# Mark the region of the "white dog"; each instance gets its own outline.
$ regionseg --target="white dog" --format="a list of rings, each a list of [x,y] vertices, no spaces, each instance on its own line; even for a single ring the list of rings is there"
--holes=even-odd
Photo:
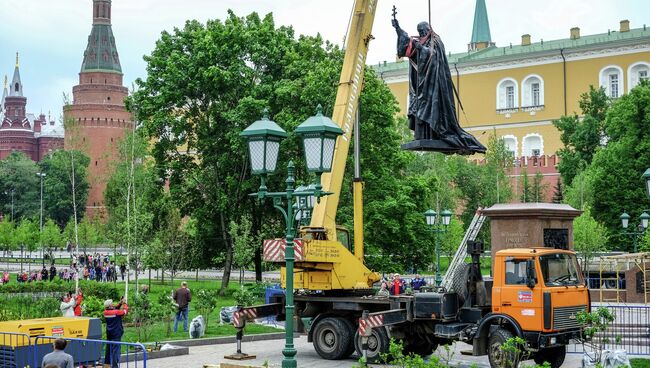
[[[205,321],[201,314],[192,320],[190,324],[189,333],[190,338],[199,338],[204,336],[205,332]]]

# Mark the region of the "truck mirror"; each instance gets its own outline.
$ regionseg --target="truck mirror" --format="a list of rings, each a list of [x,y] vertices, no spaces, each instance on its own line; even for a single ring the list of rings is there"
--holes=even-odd
[[[532,289],[536,285],[537,279],[536,281],[535,264],[534,259],[530,259],[526,261],[526,283],[528,287]]]

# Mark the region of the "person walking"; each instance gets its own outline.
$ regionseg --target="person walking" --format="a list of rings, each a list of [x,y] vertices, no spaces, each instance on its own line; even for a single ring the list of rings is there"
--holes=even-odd
[[[176,318],[175,318],[173,331],[177,332],[178,323],[182,318],[184,331],[188,331],[188,319],[189,303],[191,300],[191,293],[187,286],[187,282],[183,281],[181,284],[181,287],[174,292],[173,299],[177,306]]]
[[[74,362],[73,357],[69,354],[65,353],[64,349],[67,345],[67,341],[60,338],[56,338],[53,343],[54,348],[53,352],[46,354],[43,358],[41,367],[45,368],[53,366],[60,368],[74,368]]]
[[[104,302],[104,317],[106,321],[106,332],[107,340],[119,342],[124,332],[122,322],[123,317],[128,313],[128,305],[124,301],[122,297],[117,305],[113,305],[113,300],[109,299]],[[117,368],[119,367],[120,357],[120,344],[106,344],[106,345],[104,363],[104,367]]]
[[[71,297],[70,293],[66,294],[61,297],[60,309],[63,317],[74,317],[75,315],[74,311],[75,303],[76,303],[75,299]]]

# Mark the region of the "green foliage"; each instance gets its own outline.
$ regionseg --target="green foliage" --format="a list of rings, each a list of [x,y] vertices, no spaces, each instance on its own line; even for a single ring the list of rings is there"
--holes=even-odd
[[[83,316],[99,318],[103,320],[104,302],[105,299],[97,297],[98,296],[89,295],[84,297],[82,304],[82,314]]]
[[[588,206],[580,216],[575,219],[573,223],[574,247],[582,260],[583,270],[589,270],[589,263],[595,252],[604,251],[608,241],[608,237],[606,228],[597,222],[591,215],[591,210]]]
[[[597,89],[590,85],[589,91],[581,95],[579,104],[583,117],[579,118],[577,114],[572,116],[564,116],[552,122],[560,132],[560,138],[564,146],[557,153],[560,158],[558,169],[565,184],[571,185],[576,175],[590,165],[595,154],[602,145],[603,140],[606,136],[605,129],[605,118],[610,101],[602,87]]]
[[[0,162],[0,204],[1,202],[0,212],[7,214],[12,214],[12,190],[13,192],[13,203],[14,221],[24,218],[33,218],[38,216],[40,212],[40,180],[36,174],[39,170],[37,164],[24,154],[19,152],[13,152]]]
[[[193,294],[193,305],[195,305],[205,320],[206,325],[206,329],[209,323],[209,318],[212,313],[216,308],[218,304],[219,300],[219,293],[217,290],[205,289],[201,289]]]
[[[40,233],[40,243],[44,251],[49,251],[53,248],[62,247],[65,245],[65,241],[61,233],[60,229],[55,223],[52,219],[47,219],[43,226],[43,229]]]
[[[35,299],[31,297],[13,297],[11,298],[4,298],[0,299],[0,321],[28,319],[35,318],[43,318],[57,316],[61,314],[59,307],[60,303],[58,298],[48,297]]]
[[[563,203],[564,199],[564,191],[561,179],[558,179],[555,186],[553,190],[554,190],[552,199],[552,203],[558,204]]]
[[[570,186],[566,186],[564,202],[577,209],[582,210],[593,204],[593,170],[584,170],[574,177],[573,181]]]
[[[523,338],[519,336],[515,336],[507,339],[499,348],[503,357],[500,368],[516,368],[523,359],[525,355],[525,346],[526,342]]]
[[[234,292],[233,295],[236,301],[238,306],[250,306],[254,303],[257,298],[251,291],[242,286],[240,289]]]
[[[597,365],[601,364],[603,352],[605,345],[609,343],[609,339],[604,337],[605,333],[615,319],[615,315],[606,307],[598,307],[595,311],[587,312],[583,311],[578,313],[576,317],[578,324],[582,327],[581,332],[581,341],[583,345],[583,351],[588,352],[585,346],[590,346],[592,351],[589,355]]]
[[[74,292],[74,283],[65,282],[59,279],[52,281],[39,281],[27,283],[11,283],[0,286],[0,294],[34,293],[37,292],[62,292],[60,293]],[[84,296],[95,296],[102,300],[111,299],[115,300],[119,299],[119,290],[111,283],[99,283],[94,281],[80,280],[79,287],[83,290]]]
[[[640,177],[650,162],[650,115],[647,110],[650,105],[650,83],[645,82],[639,85],[613,103],[607,114],[605,125],[605,132],[609,139],[607,146],[597,151],[593,158],[592,164],[589,169],[593,185],[593,203],[592,208],[595,219],[606,226],[612,232],[620,233],[620,224],[619,215],[625,211],[636,219],[647,206],[647,197],[644,180]]]
[[[67,222],[74,219],[74,208],[72,191],[75,191],[75,197],[78,220],[84,214],[90,185],[87,176],[87,168],[90,162],[89,156],[80,151],[56,150],[39,162],[40,170],[48,175],[44,179],[44,203],[45,215],[54,220],[59,227],[63,228]],[[71,176],[74,171],[74,178]]]

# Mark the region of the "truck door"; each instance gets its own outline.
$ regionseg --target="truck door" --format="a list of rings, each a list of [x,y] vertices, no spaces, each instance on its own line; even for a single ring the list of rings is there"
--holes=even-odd
[[[522,258],[506,257],[504,265],[504,281],[501,290],[501,301],[500,299],[501,312],[509,315],[518,321],[523,330],[534,331],[540,331],[542,317],[542,294],[540,285],[529,289],[526,283],[527,279],[526,274],[527,261],[532,258]],[[534,274],[537,275],[536,268]]]

